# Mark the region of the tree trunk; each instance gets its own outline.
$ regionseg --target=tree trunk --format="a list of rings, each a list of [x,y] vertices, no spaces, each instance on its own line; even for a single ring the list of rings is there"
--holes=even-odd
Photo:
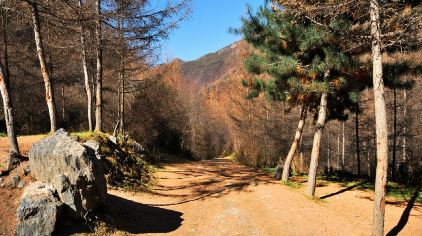
[[[4,45],[4,49],[3,53],[5,62],[4,66],[0,63],[0,90],[3,102],[4,118],[5,118],[6,128],[8,136],[10,146],[10,150],[20,156],[20,152],[15,132],[13,116],[13,112],[10,93],[10,75],[8,67],[8,57],[7,26],[7,19],[2,10],[3,41]]]
[[[20,153],[15,132],[14,126],[12,105],[10,99],[10,89],[8,85],[9,84],[8,79],[3,68],[3,66],[0,62],[0,90],[3,102],[4,115],[9,142],[11,151],[19,155],[20,155]]]
[[[81,47],[81,56],[83,69],[84,77],[84,81],[87,98],[87,109],[88,127],[89,131],[93,131],[92,116],[92,94],[90,86],[89,77],[88,67],[87,62],[86,50],[85,29],[81,22],[80,24],[81,36],[80,35]],[[81,17],[82,15],[82,0],[78,0],[78,7],[80,8],[81,12]]]
[[[372,51],[373,73],[373,79],[375,110],[376,130],[377,163],[375,185],[375,193],[373,217],[373,222],[372,235],[376,236],[380,236],[384,235],[385,198],[387,178],[388,160],[388,132],[386,111],[384,94],[383,71],[381,47],[380,11],[378,0],[370,0],[371,35],[372,37]]]
[[[361,163],[360,150],[360,146],[359,129],[359,105],[360,104],[356,103],[355,121],[355,126],[356,144],[356,148],[357,166],[357,171],[358,177],[361,177]]]
[[[125,109],[125,92],[124,94],[125,86],[124,76],[123,57],[122,59],[120,73],[119,77],[120,79],[120,101],[120,105],[119,110],[120,108],[120,122],[119,120],[120,128],[120,134],[123,135],[124,135],[125,129],[125,115],[124,117]]]
[[[320,144],[323,131],[325,125],[327,109],[327,93],[322,93],[321,98],[318,117],[316,127],[316,131],[314,135],[312,152],[311,153],[311,160],[309,170],[307,190],[307,195],[310,196],[315,196],[316,177],[317,173],[318,162],[320,151]]]
[[[283,180],[281,181],[287,181],[289,177],[289,172],[291,164],[291,163],[299,145],[300,139],[301,139],[306,118],[307,112],[307,108],[305,104],[303,104],[301,110],[300,115],[300,119],[296,131],[293,142],[286,158],[284,165],[281,179]],[[282,161],[280,160],[278,168],[281,168],[281,165]]]
[[[57,128],[56,121],[57,123],[56,116],[56,111],[52,80],[51,79],[47,69],[45,56],[42,39],[40,27],[39,14],[37,5],[34,3],[29,3],[32,11],[32,17],[34,34],[36,45],[37,54],[38,54],[41,71],[45,86],[46,100],[49,112],[50,122],[50,132],[55,132]]]
[[[95,83],[96,89],[96,104],[95,119],[96,117],[95,131],[100,132],[102,132],[102,79],[103,75],[102,60],[102,38],[101,15],[101,0],[96,0],[96,12],[97,16],[96,25],[96,35],[97,39],[96,58],[96,79]]]
[[[407,148],[406,144],[407,126],[407,93],[405,88],[403,91],[403,97],[404,101],[403,108],[403,118],[405,122],[403,129],[403,133],[402,148],[402,152],[403,156],[402,157],[404,162],[407,163],[406,148]]]
[[[61,92],[62,98],[62,118],[63,126],[65,126],[66,122],[66,117],[65,104],[66,106],[65,102],[66,104],[65,91],[65,86],[66,85],[62,84],[62,92],[61,90],[62,94]]]

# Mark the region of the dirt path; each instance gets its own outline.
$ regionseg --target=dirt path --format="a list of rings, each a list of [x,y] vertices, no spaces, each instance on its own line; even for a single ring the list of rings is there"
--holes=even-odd
[[[228,159],[217,159],[208,161],[167,164],[157,173],[157,182],[153,185],[154,193],[129,193],[110,189],[106,210],[106,215],[118,231],[114,235],[139,234],[148,234],[152,235],[167,233],[171,235],[308,235],[370,235],[373,202],[371,193],[355,190],[348,190],[334,184],[317,187],[317,193],[323,200],[310,200],[303,195],[304,189],[292,189],[255,170],[239,165]],[[390,202],[386,207],[386,233],[395,227],[396,231],[400,231],[400,235],[422,235],[422,206],[419,202],[412,207],[407,207],[408,203]],[[0,188],[0,235],[12,235],[17,205],[22,189]],[[31,144],[41,136],[19,137],[22,152],[26,154]],[[7,154],[6,146],[7,140],[0,137],[0,158]],[[31,181],[29,177],[24,181]]]
[[[373,203],[370,199],[373,194],[366,192],[354,190],[340,192],[345,189],[333,184],[317,188],[318,196],[326,196],[323,200],[310,200],[303,195],[304,189],[293,189],[274,181],[263,174],[235,163],[227,159],[217,159],[209,161],[175,164],[166,165],[158,174],[157,182],[154,187],[156,194],[133,194],[110,190],[112,201],[116,206],[112,216],[122,215],[121,220],[116,219],[118,227],[121,231],[133,234],[149,233],[153,234],[166,233],[173,235],[370,235]],[[404,224],[406,217],[402,218],[402,224],[395,229],[402,228],[399,235],[422,235],[422,208],[421,204],[416,204],[411,211],[408,221]],[[386,233],[397,225],[407,205],[406,203],[400,204],[396,202],[388,204],[386,208]]]

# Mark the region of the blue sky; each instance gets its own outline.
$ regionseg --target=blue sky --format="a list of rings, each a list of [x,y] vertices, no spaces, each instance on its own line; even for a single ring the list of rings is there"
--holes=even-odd
[[[193,0],[193,11],[189,19],[182,22],[179,27],[170,35],[169,39],[163,43],[161,56],[162,60],[178,58],[187,61],[196,59],[208,53],[216,51],[240,39],[240,36],[231,34],[228,31],[230,27],[239,27],[241,24],[240,17],[246,13],[246,4],[249,4],[256,9],[263,4],[264,0]]]

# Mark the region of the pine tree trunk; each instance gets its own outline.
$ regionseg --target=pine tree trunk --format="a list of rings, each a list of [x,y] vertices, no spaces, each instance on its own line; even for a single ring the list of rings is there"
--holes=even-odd
[[[289,177],[289,173],[291,164],[300,142],[302,135],[307,113],[307,109],[306,105],[303,104],[301,110],[300,116],[300,120],[297,127],[293,142],[287,156],[285,161],[284,164],[282,175],[282,181],[287,181]],[[280,160],[279,168],[282,166],[280,166],[282,162],[281,160]]]
[[[88,127],[89,131],[93,131],[92,116],[92,92],[90,87],[89,76],[87,61],[86,46],[85,33],[85,29],[81,22],[80,24],[81,36],[80,35],[81,47],[81,56],[83,69],[84,77],[84,82],[87,98],[87,109]],[[78,0],[78,6],[80,9],[82,15],[82,0]]]
[[[324,127],[325,125],[327,109],[327,93],[322,93],[319,109],[319,112],[316,127],[317,129],[314,135],[313,144],[311,155],[311,159],[310,163],[308,179],[307,192],[306,194],[309,196],[315,196],[316,178],[317,172],[318,162],[320,151],[320,145]]]
[[[41,71],[45,86],[46,100],[48,108],[50,120],[50,132],[55,132],[57,128],[56,111],[55,101],[54,96],[52,81],[49,74],[47,69],[45,56],[42,39],[40,28],[39,14],[37,5],[34,3],[29,3],[32,11],[32,17],[34,34],[36,45],[37,54],[38,54]]]
[[[373,222],[372,235],[376,236],[380,236],[384,235],[385,198],[387,178],[388,160],[388,135],[387,120],[384,94],[383,71],[381,47],[380,11],[378,0],[370,0],[370,11],[371,25],[372,47],[373,75],[373,80],[375,108],[376,130],[376,147],[377,163],[375,185],[375,193],[373,217]]]
[[[101,8],[101,0],[96,0],[96,12],[97,16],[96,25],[96,35],[97,39],[96,58],[96,65],[97,69],[96,74],[96,79],[95,83],[96,91],[96,107],[95,116],[96,120],[95,129],[96,132],[102,132],[102,79],[103,75],[102,60],[102,43]]]

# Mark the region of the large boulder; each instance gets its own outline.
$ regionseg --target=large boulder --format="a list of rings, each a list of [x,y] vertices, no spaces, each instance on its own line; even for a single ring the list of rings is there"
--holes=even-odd
[[[39,182],[34,182],[25,189],[21,198],[20,204],[17,211],[17,222],[15,235],[20,236],[24,236],[41,235],[39,236],[51,235],[54,231],[56,222],[61,212],[62,204],[56,196],[54,187],[50,184]]]
[[[68,207],[66,207],[74,216],[84,216],[86,212],[93,210],[100,205],[105,203],[107,191],[104,169],[102,162],[96,155],[96,150],[94,150],[88,145],[81,145],[77,140],[61,129],[52,135],[38,142],[33,144],[29,154],[29,160],[32,174],[37,180],[53,184],[57,191],[61,201]]]

